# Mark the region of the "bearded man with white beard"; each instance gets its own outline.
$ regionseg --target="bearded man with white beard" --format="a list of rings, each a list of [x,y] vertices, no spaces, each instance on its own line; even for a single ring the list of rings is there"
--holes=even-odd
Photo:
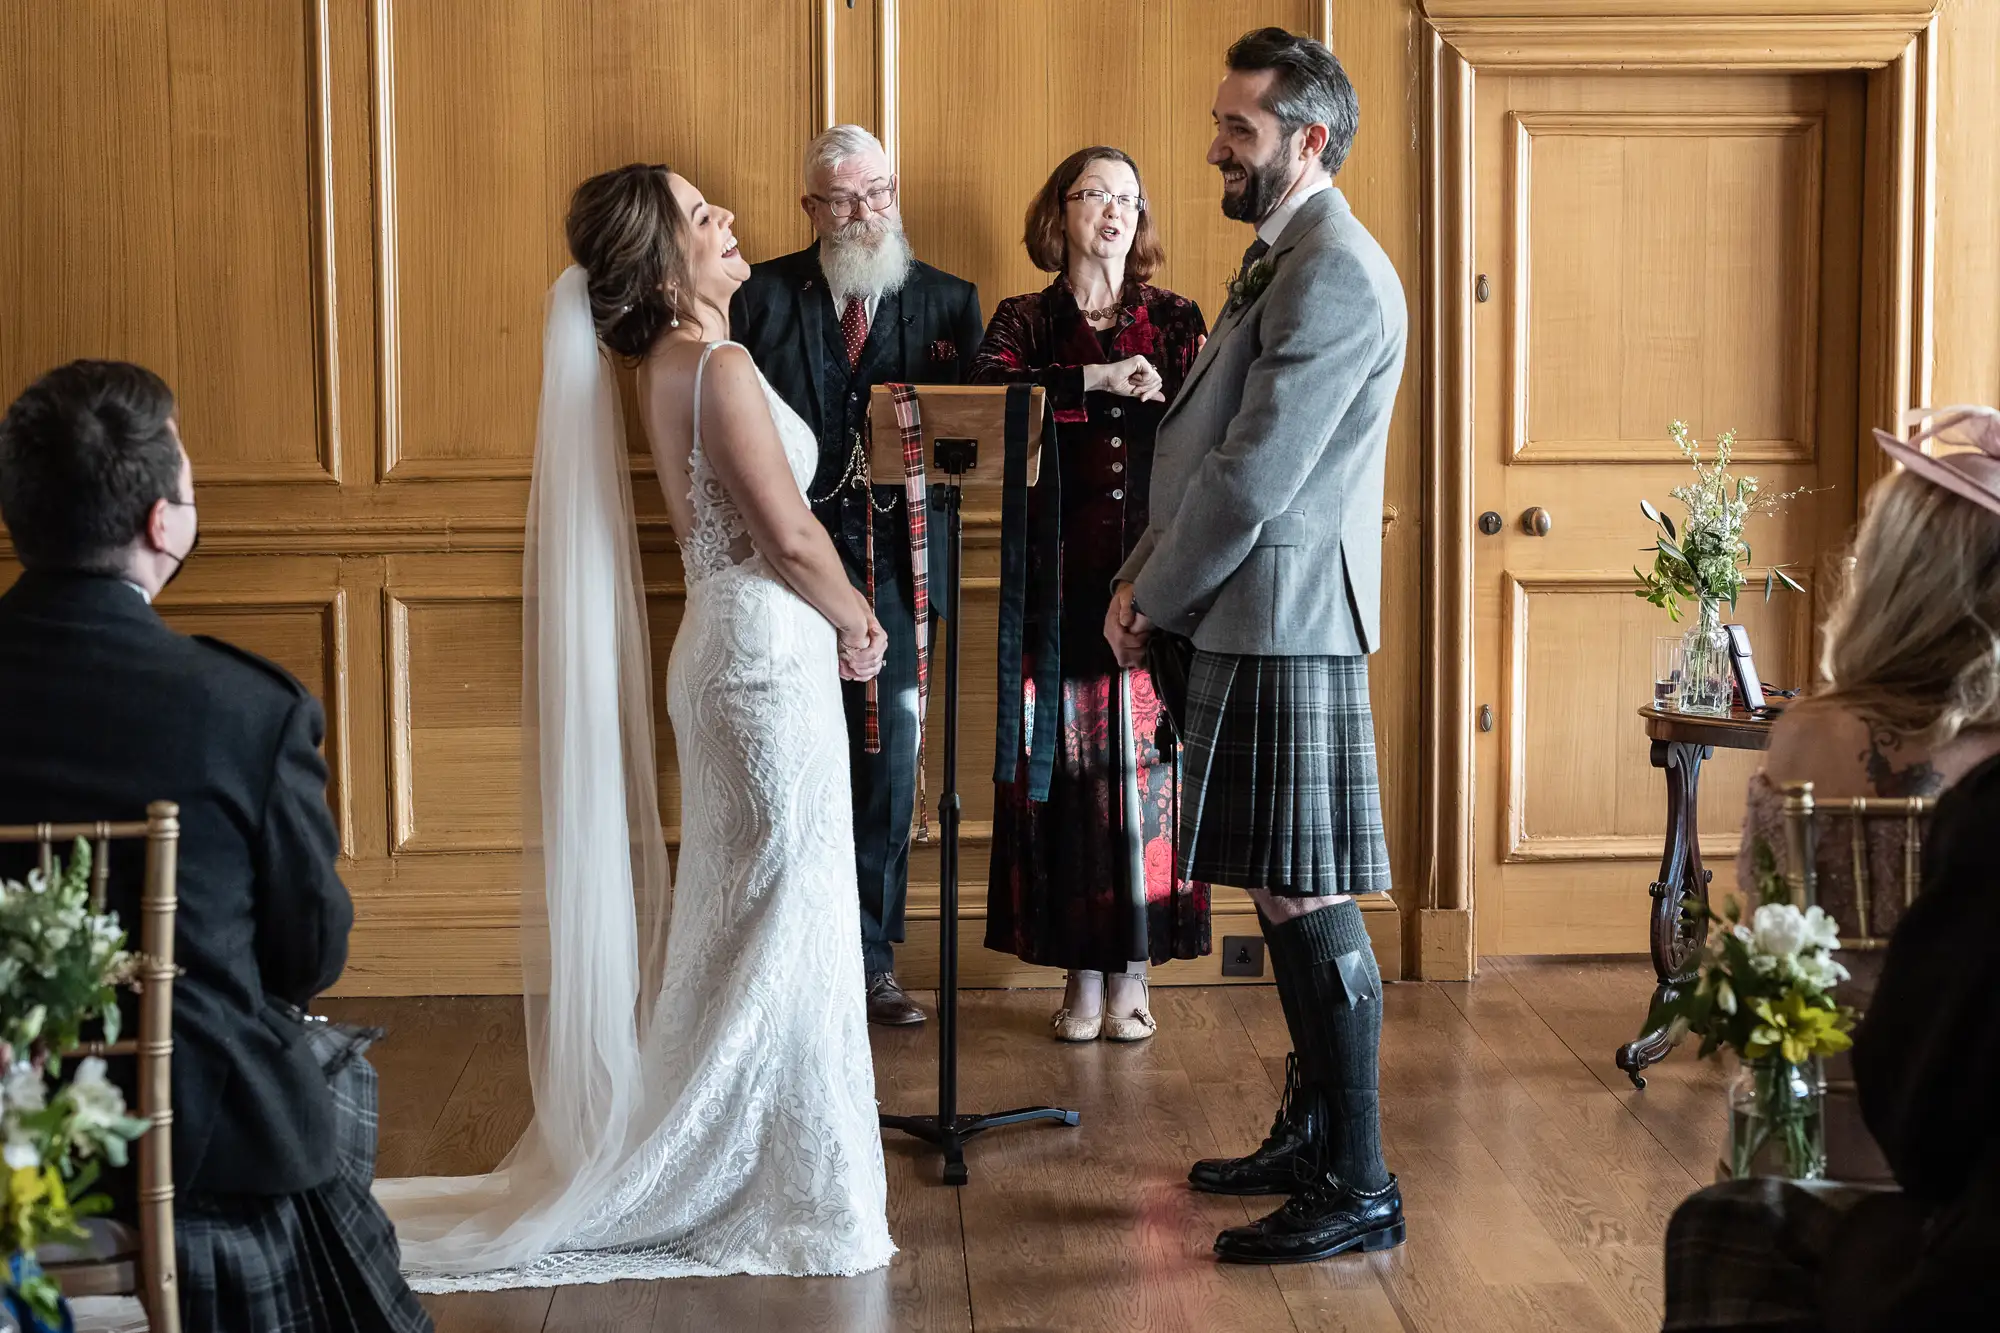
[[[873,524],[876,613],[888,636],[887,658],[878,679],[880,752],[867,753],[864,685],[845,684],[857,862],[869,1021],[889,1025],[922,1023],[924,1015],[894,978],[893,945],[902,941],[919,738],[917,641],[907,515],[901,479],[868,488],[862,439],[871,387],[883,383],[952,384],[964,382],[984,331],[976,287],[915,259],[901,225],[895,174],[881,143],[864,128],[844,124],[823,132],[806,147],[802,204],[818,239],[802,251],[757,264],[730,304],[731,336],[749,349],[768,382],[817,433],[820,461],[808,494],[815,514],[830,533],[856,587],[867,589],[867,544]]]

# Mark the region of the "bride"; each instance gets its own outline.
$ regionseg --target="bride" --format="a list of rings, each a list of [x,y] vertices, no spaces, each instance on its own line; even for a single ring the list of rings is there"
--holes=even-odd
[[[438,1292],[721,1273],[843,1275],[878,1269],[893,1255],[863,995],[841,679],[869,679],[880,669],[887,640],[803,498],[818,457],[815,435],[764,382],[744,348],[727,341],[729,297],[749,273],[731,231],[733,217],[665,167],[631,165],[593,177],[576,189],[565,229],[574,260],[549,294],[538,436],[525,545],[523,957],[535,1121],[491,1175],[380,1181],[375,1191],[396,1224],[412,1286]],[[637,363],[637,405],[680,548],[687,592],[666,689],[682,773],[680,892],[671,893],[657,798],[644,592],[613,355]]]

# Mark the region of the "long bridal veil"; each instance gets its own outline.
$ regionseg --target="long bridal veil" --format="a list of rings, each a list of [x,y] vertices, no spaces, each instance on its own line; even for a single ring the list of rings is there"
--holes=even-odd
[[[646,1126],[642,1057],[664,965],[671,885],[658,804],[647,621],[626,445],[613,370],[595,335],[583,269],[571,265],[550,290],[545,323],[543,376],[524,553],[522,962],[534,1122],[496,1170],[488,1175],[379,1181],[375,1191],[398,1228],[406,1268],[418,1277],[469,1275],[527,1266],[575,1233],[592,1208],[611,1197]]]

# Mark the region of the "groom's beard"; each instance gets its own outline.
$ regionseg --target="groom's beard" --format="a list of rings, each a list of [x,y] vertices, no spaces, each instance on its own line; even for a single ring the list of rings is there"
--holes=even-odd
[[[901,288],[915,260],[899,219],[876,215],[840,224],[834,231],[822,237],[819,246],[819,260],[837,308],[851,298],[874,299]]]
[[[1292,182],[1288,177],[1288,163],[1283,153],[1274,153],[1270,162],[1255,166],[1240,159],[1231,164],[1244,168],[1246,179],[1241,193],[1232,197],[1225,192],[1221,206],[1225,217],[1259,226],[1285,196]]]

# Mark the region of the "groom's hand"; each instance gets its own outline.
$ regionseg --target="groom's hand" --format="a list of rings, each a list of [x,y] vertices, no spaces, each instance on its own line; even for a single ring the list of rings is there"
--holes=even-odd
[[[1104,634],[1120,667],[1131,669],[1143,665],[1145,647],[1152,631],[1152,623],[1132,606],[1132,584],[1122,583],[1117,586],[1106,614]]]
[[[843,679],[855,681],[866,681],[874,678],[881,670],[886,656],[887,642],[885,631],[871,610],[868,616],[865,637],[856,642],[841,641],[839,655],[840,674]]]

